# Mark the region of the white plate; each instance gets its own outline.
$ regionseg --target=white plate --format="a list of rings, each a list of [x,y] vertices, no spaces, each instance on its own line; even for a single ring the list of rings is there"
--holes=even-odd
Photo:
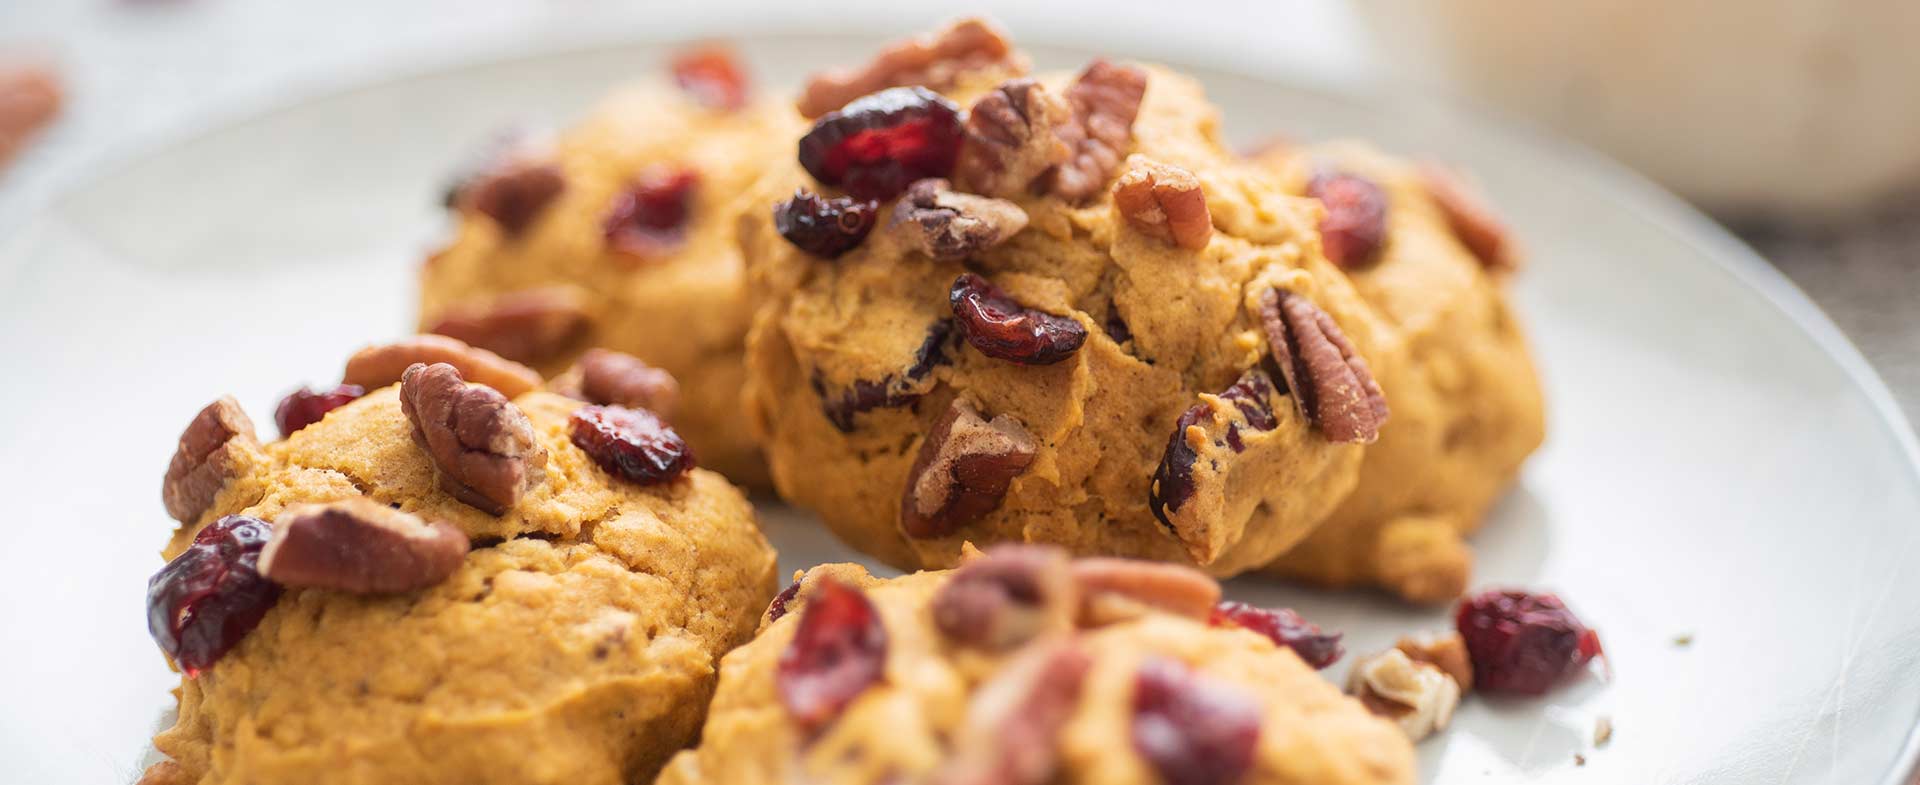
[[[1674,200],[1590,156],[1453,115],[1202,71],[1238,141],[1279,130],[1303,138],[1367,135],[1396,150],[1457,161],[1477,171],[1535,253],[1518,289],[1544,368],[1552,414],[1550,441],[1479,538],[1479,582],[1555,588],[1604,634],[1615,679],[1590,679],[1539,701],[1471,700],[1450,732],[1421,746],[1429,782],[1896,783],[1911,765],[1910,732],[1920,714],[1920,571],[1908,569],[1920,518],[1915,442],[1878,379],[1822,315],[1763,262]],[[231,391],[263,422],[277,396],[296,384],[329,382],[354,347],[407,330],[417,261],[445,227],[434,201],[444,173],[494,128],[517,121],[564,121],[622,76],[653,72],[660,52],[641,46],[560,53],[416,76],[312,100],[152,150],[69,192],[0,240],[0,327],[8,381],[0,389],[0,464],[15,541],[1,551],[0,671],[11,680],[0,742],[10,781],[42,783],[122,782],[134,778],[173,682],[143,630],[143,592],[170,524],[157,501],[159,478],[180,427],[207,399]],[[1366,651],[1410,630],[1446,626],[1445,613],[1410,609],[1375,596],[1326,594],[1243,580],[1229,589],[1237,598],[1296,607]],[[747,44],[758,74],[794,74],[872,48],[871,40],[766,37]],[[852,555],[796,513],[769,509],[768,520],[787,569]],[[1617,727],[1610,746],[1592,749],[1593,725],[1604,715]],[[1086,55],[1036,49],[1041,64],[1073,67]]]

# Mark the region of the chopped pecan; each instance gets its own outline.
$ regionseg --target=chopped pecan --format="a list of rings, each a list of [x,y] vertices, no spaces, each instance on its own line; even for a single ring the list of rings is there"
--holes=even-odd
[[[1372,443],[1378,436],[1378,431],[1389,415],[1386,400],[1368,367],[1333,319],[1308,299],[1282,289],[1272,289],[1262,299],[1261,317],[1273,357],[1301,415],[1319,427],[1326,439],[1335,442]]]
[[[511,238],[520,236],[547,206],[564,191],[566,184],[564,173],[556,163],[509,159],[497,163],[494,168],[459,185],[453,195],[454,204],[461,209],[489,216],[499,227],[504,236]]]
[[[954,87],[967,72],[998,68],[1014,73],[1025,71],[1025,60],[993,25],[976,17],[954,22],[938,32],[901,41],[884,48],[872,61],[862,67],[827,70],[810,77],[796,105],[803,117],[812,118],[834,110],[859,97],[890,87],[923,86],[939,91]]]
[[[1137,154],[1127,158],[1127,170],[1116,182],[1113,192],[1116,208],[1132,227],[1141,232],[1189,250],[1205,249],[1212,235],[1211,216],[1199,181],[1190,171],[1170,165],[1158,163]]]
[[[1073,202],[1085,201],[1104,189],[1112,172],[1127,154],[1132,144],[1132,127],[1144,96],[1147,80],[1147,72],[1135,67],[1095,59],[1066,91],[1066,98],[1072,109],[1071,120],[1059,128],[1059,137],[1072,149],[1069,159],[1056,168],[1050,190],[1054,194]]]
[[[1006,82],[977,100],[968,112],[962,149],[953,174],[957,183],[967,191],[997,197],[1011,197],[1027,193],[1034,182],[1049,170],[1066,162],[1073,150],[1060,138],[1059,129],[1072,119],[1072,110],[1066,101],[1029,77]]]
[[[1421,181],[1429,195],[1440,209],[1457,238],[1489,271],[1510,272],[1518,268],[1517,254],[1506,225],[1481,196],[1451,171],[1437,164],[1427,163],[1418,168]]]
[[[1081,600],[1080,619],[1083,624],[1103,624],[1136,616],[1145,608],[1152,608],[1203,621],[1209,618],[1221,595],[1218,582],[1195,569],[1180,565],[1121,558],[1095,557],[1075,560],[1071,572]]]
[[[182,524],[191,525],[211,506],[215,498],[237,471],[233,443],[258,447],[254,425],[234,398],[226,395],[200,410],[181,435],[163,481],[163,502],[169,514]]]
[[[458,500],[494,515],[501,515],[544,478],[545,449],[536,441],[532,425],[524,413],[501,393],[487,386],[468,386],[455,365],[415,363],[403,373],[399,398],[405,415],[413,426],[413,439],[428,453],[437,469],[441,488]]]
[[[357,352],[347,361],[342,383],[355,385],[371,390],[388,386],[401,380],[403,374],[410,366],[420,363],[444,363],[454,366],[465,379],[491,387],[511,398],[542,388],[542,378],[532,369],[456,339],[437,335],[417,335],[394,343],[367,347]]]
[[[1462,692],[1471,691],[1473,684],[1472,663],[1463,637],[1457,632],[1446,632],[1403,637],[1396,643],[1396,647],[1414,661],[1428,663],[1438,667],[1458,683]]]
[[[584,352],[571,368],[548,383],[549,389],[556,393],[594,404],[618,406],[633,409],[647,409],[665,418],[670,418],[677,402],[678,386],[673,376],[665,370],[654,367],[632,355],[594,347]]]
[[[54,72],[42,66],[17,66],[0,70],[0,165],[4,165],[36,134],[53,121],[60,111],[63,100],[60,80]]]
[[[1077,612],[1078,600],[1067,554],[1059,548],[1027,545],[1000,545],[958,568],[931,600],[931,614],[936,628],[956,643],[999,651],[1013,648],[1044,634],[1071,629]]]
[[[987,420],[966,401],[956,398],[923,440],[902,495],[900,526],[909,537],[924,538],[947,536],[960,526],[980,518],[998,507],[1013,480],[1031,465],[1037,448],[1034,438],[1018,420],[1004,413]]]
[[[570,287],[546,287],[508,293],[486,303],[453,307],[442,312],[426,332],[451,337],[517,362],[534,363],[552,359],[583,340],[591,322],[582,294]]]
[[[313,587],[359,593],[387,593],[411,591],[439,584],[458,569],[469,549],[469,539],[457,528],[440,520],[432,522],[362,496],[324,504],[299,505],[285,510],[274,521],[273,534],[258,559],[261,574],[283,586]]]
[[[1010,201],[954,191],[947,179],[929,178],[914,182],[895,205],[887,230],[909,247],[937,260],[954,261],[993,246],[1013,236],[1027,225],[1028,217],[1020,207]]]
[[[929,780],[934,785],[1044,785],[1054,780],[1059,761],[1059,735],[1078,703],[1085,677],[1091,666],[1091,656],[1071,641],[1061,641],[1024,650],[977,690],[969,705],[952,758]]]
[[[1372,713],[1393,720],[1415,742],[1447,727],[1460,699],[1461,687],[1441,667],[1412,659],[1398,648],[1356,661],[1348,679],[1347,691]]]

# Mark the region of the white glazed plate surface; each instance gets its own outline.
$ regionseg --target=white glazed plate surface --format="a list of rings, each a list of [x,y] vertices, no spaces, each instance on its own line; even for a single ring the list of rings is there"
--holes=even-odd
[[[1278,132],[1300,139],[1369,136],[1391,150],[1457,162],[1475,171],[1534,253],[1517,289],[1546,378],[1550,439],[1479,537],[1477,582],[1556,589],[1604,636],[1614,679],[1589,678],[1539,701],[1469,700],[1451,730],[1420,745],[1424,778],[1431,783],[1898,783],[1920,704],[1920,570],[1911,569],[1920,507],[1913,438],[1878,380],[1824,317],[1783,279],[1702,218],[1600,160],[1470,119],[1201,70],[1237,144]],[[409,329],[416,265],[446,229],[435,201],[444,174],[499,126],[562,123],[623,78],[658,73],[661,49],[637,46],[551,54],[414,76],[304,102],[148,151],[70,190],[23,224],[0,233],[0,325],[8,375],[0,390],[0,462],[15,540],[0,552],[2,670],[12,680],[0,719],[0,754],[11,782],[130,782],[151,753],[146,739],[168,715],[174,681],[143,629],[143,590],[171,524],[158,503],[158,482],[180,428],[204,402],[230,391],[262,422],[279,396],[300,383],[331,383],[351,350]],[[1229,586],[1233,598],[1296,607],[1364,653],[1415,629],[1447,627],[1449,617],[1366,594],[1333,594],[1244,579]],[[873,40],[770,37],[743,42],[758,74],[784,78],[870,50]],[[762,509],[786,570],[856,557],[803,515],[769,502]],[[1043,67],[1076,67],[1088,54],[1032,48]],[[1594,724],[1604,716],[1616,727],[1610,745],[1593,747]]]

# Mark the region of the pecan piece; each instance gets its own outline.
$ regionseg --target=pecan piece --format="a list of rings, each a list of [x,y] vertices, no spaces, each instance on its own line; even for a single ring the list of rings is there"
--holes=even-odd
[[[1505,224],[1481,196],[1452,171],[1437,164],[1427,163],[1420,166],[1419,173],[1423,186],[1440,210],[1457,238],[1488,270],[1495,272],[1510,272],[1518,268],[1517,254]]]
[[[861,96],[891,87],[924,86],[939,91],[952,88],[965,73],[999,67],[1015,73],[1025,71],[1025,60],[995,26],[976,17],[956,21],[940,31],[891,44],[861,68],[836,68],[810,76],[796,104],[803,117],[812,118],[830,112]]]
[[[934,626],[954,642],[996,651],[1009,650],[1044,634],[1071,629],[1077,612],[1078,599],[1067,553],[1058,548],[1027,545],[1001,545],[958,568],[935,595],[930,605]]]
[[[1368,444],[1378,438],[1378,431],[1389,415],[1386,400],[1368,367],[1333,319],[1308,299],[1282,289],[1271,289],[1262,299],[1261,317],[1274,359],[1301,415],[1318,427],[1329,441]]]
[[[323,588],[364,594],[406,592],[433,586],[445,580],[460,566],[469,550],[469,539],[457,528],[440,520],[432,522],[362,496],[324,504],[297,505],[282,512],[274,521],[273,534],[258,558],[260,573],[284,586]]]
[[[1061,641],[1024,650],[979,689],[969,703],[953,756],[929,781],[934,785],[1044,785],[1053,781],[1059,762],[1059,734],[1073,713],[1092,662],[1090,655],[1071,641]]]
[[[1128,158],[1126,171],[1114,185],[1113,194],[1116,208],[1135,230],[1189,250],[1206,248],[1213,231],[1209,209],[1199,179],[1183,168],[1156,162],[1136,154]]]
[[[1083,201],[1102,191],[1115,167],[1120,163],[1132,145],[1132,128],[1145,93],[1147,73],[1139,68],[1098,59],[1092,62],[1066,91],[1066,98],[1072,109],[1072,117],[1057,133],[1072,151],[1068,160],[1056,168],[1050,190],[1054,194],[1073,202]]]
[[[1417,741],[1447,727],[1461,697],[1461,686],[1439,666],[1410,658],[1404,651],[1396,648],[1356,661],[1348,679],[1347,691],[1372,713],[1393,720],[1412,740]]]
[[[924,438],[912,468],[901,501],[900,527],[911,538],[942,537],[998,508],[1013,479],[1030,467],[1038,447],[1033,437],[1017,419],[1003,413],[988,421],[970,404],[957,398]]]
[[[1473,684],[1472,663],[1463,637],[1457,632],[1445,632],[1403,637],[1396,643],[1396,647],[1414,661],[1432,664],[1440,669],[1458,683],[1462,692],[1471,691]]]
[[[522,160],[507,160],[499,163],[491,170],[457,186],[451,201],[460,209],[488,216],[497,224],[505,237],[514,238],[524,233],[543,210],[564,191],[566,184],[564,173],[557,164]]]
[[[163,502],[169,514],[182,524],[191,525],[211,506],[216,497],[238,470],[233,444],[259,447],[254,426],[237,401],[230,396],[224,396],[201,409],[183,432],[165,475],[163,485]]]
[[[1039,176],[1067,161],[1073,151],[1060,137],[1058,130],[1072,119],[1072,110],[1066,101],[1029,77],[1006,82],[977,100],[969,110],[962,147],[954,172],[955,180],[967,191],[997,197],[1010,197],[1026,193]]]
[[[632,355],[605,349],[588,349],[566,372],[547,383],[553,392],[593,404],[618,406],[631,409],[646,409],[669,419],[677,401],[678,385],[673,376],[663,369],[654,367]]]
[[[1083,624],[1099,625],[1137,616],[1147,607],[1203,621],[1209,618],[1221,595],[1221,588],[1216,580],[1190,567],[1125,558],[1095,557],[1075,560],[1071,572],[1081,600],[1080,619]]]
[[[591,324],[582,294],[570,287],[546,287],[508,293],[483,304],[458,306],[444,310],[426,332],[451,337],[517,362],[534,363],[554,358],[581,341]]]
[[[417,335],[394,343],[367,347],[357,352],[347,361],[342,383],[356,385],[368,390],[378,389],[400,381],[404,372],[412,365],[442,363],[454,366],[463,378],[490,387],[511,398],[542,388],[542,378],[532,369],[456,339],[437,335]]]
[[[437,468],[440,487],[458,500],[494,515],[501,515],[544,478],[545,449],[536,441],[532,425],[524,413],[501,393],[485,385],[468,386],[455,365],[415,363],[403,373],[399,397],[403,412],[413,426],[412,437],[428,454]]]
[[[910,248],[937,260],[954,261],[998,244],[1024,229],[1029,219],[1022,209],[1010,201],[954,191],[948,180],[928,177],[911,184],[892,210],[888,231]]]

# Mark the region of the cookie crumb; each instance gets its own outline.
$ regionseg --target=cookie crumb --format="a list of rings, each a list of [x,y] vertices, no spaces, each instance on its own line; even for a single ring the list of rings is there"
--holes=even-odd
[[[1596,748],[1605,747],[1610,741],[1613,734],[1613,725],[1609,716],[1601,715],[1596,719],[1593,736],[1593,743]]]
[[[1672,644],[1677,648],[1686,648],[1692,645],[1694,638],[1693,633],[1683,633],[1675,636],[1672,640]]]
[[[1586,759],[1584,755],[1577,753],[1573,756],[1575,765],[1582,767],[1586,765]]]

